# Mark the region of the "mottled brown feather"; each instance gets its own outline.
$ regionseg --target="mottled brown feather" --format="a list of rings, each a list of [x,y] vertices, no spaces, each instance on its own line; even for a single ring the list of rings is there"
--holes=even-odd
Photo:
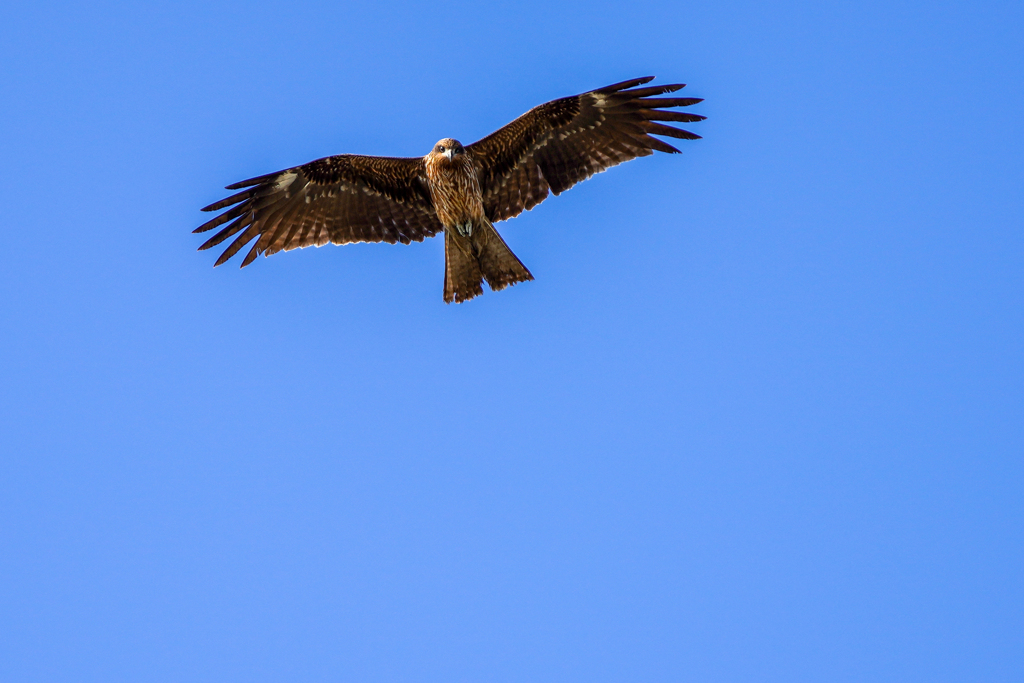
[[[703,101],[696,98],[652,98],[681,89],[683,84],[635,88],[651,81],[651,76],[622,82],[576,96],[558,99],[536,107],[504,127],[466,148],[473,156],[480,171],[484,208],[489,219],[495,222],[513,217],[539,203],[551,193],[558,194],[596,173],[628,160],[658,151],[678,154],[677,149],[648,133],[686,139],[698,139],[696,134],[653,121],[701,121],[703,116],[664,111],[664,108],[687,106]],[[538,169],[537,173],[523,171],[534,167]]]
[[[242,263],[242,268],[252,262],[258,255],[330,242],[341,244],[353,242],[403,242],[420,241],[441,231],[442,227],[433,209],[421,158],[401,158],[340,155],[316,160],[307,164],[233,184],[228,189],[249,188],[204,208],[209,212],[233,207],[195,230],[203,232],[235,220],[199,248],[210,248],[241,232],[217,260],[218,266],[257,237]]]

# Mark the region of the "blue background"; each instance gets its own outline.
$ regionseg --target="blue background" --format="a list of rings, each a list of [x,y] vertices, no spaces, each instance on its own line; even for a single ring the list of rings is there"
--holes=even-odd
[[[9,681],[531,681],[1010,681],[1024,678],[1024,355],[1024,139],[1024,6],[1016,2],[892,2],[374,3],[9,4],[0,27],[0,485],[0,678]],[[642,159],[602,174],[498,228],[537,280],[454,307],[441,303],[443,244],[328,246],[212,269],[215,252],[196,253],[199,207],[225,196],[222,185],[338,152],[418,156],[449,134],[468,144],[541,102],[649,73],[707,100],[683,155]]]

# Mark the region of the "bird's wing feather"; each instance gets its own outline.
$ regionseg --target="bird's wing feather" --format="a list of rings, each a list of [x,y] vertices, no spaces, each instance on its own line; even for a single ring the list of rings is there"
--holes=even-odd
[[[331,242],[338,244],[357,242],[401,242],[420,241],[443,230],[431,203],[422,159],[340,155],[320,159],[303,165],[229,185],[226,189],[242,191],[206,207],[204,211],[228,209],[193,232],[204,232],[228,223],[199,249],[209,249],[238,234],[215,263],[220,266],[247,244],[256,239],[240,265],[247,266],[257,255]]]
[[[661,98],[653,97],[682,89],[682,84],[637,88],[654,79],[648,77],[622,82],[579,95],[555,100],[539,106],[467,148],[479,167],[485,213],[494,222],[513,217],[543,201],[551,191],[556,195],[596,173],[636,157],[651,155],[654,150],[678,154],[678,149],[651,135],[659,135],[685,139],[700,139],[698,135],[657,121],[692,122],[703,120],[705,116],[666,110],[675,107],[687,107],[703,100],[695,98]]]

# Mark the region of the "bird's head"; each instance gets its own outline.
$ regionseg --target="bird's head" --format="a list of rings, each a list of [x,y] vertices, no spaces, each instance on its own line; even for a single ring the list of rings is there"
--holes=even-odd
[[[466,153],[463,145],[457,140],[450,138],[446,138],[437,142],[429,155],[437,159],[443,157],[450,163],[456,156]]]

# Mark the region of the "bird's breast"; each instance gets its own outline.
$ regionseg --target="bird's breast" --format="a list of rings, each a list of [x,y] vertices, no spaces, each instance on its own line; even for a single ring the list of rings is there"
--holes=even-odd
[[[482,196],[478,176],[471,159],[457,157],[449,163],[427,163],[427,174],[434,207],[441,222],[447,228],[467,228],[484,218]]]

